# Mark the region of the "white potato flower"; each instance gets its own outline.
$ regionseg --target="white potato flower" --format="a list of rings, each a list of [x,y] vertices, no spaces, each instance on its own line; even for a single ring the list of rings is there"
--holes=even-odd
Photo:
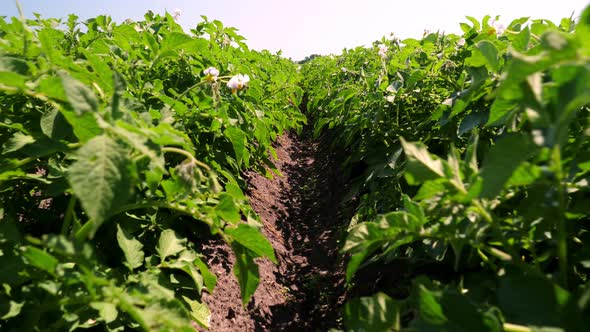
[[[206,76],[206,80],[211,81],[216,81],[220,73],[218,69],[214,67],[208,67],[208,68],[203,71],[203,72]]]
[[[232,91],[232,93],[236,93],[237,91],[242,89],[247,86],[250,79],[248,75],[246,75],[238,74],[234,76],[228,81],[227,85]]]
[[[495,32],[497,36],[499,36],[503,34],[505,32],[506,28],[502,23],[494,19],[491,23],[491,26]]]
[[[388,50],[389,50],[387,46],[383,44],[382,43],[379,47],[378,53],[381,58],[386,58]]]
[[[176,8],[172,10],[171,15],[176,21],[179,17],[180,17],[182,13],[181,9],[177,8]]]

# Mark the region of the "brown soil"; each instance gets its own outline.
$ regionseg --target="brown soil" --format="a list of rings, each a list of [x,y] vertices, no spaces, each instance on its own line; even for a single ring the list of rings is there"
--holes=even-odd
[[[218,284],[212,295],[205,294],[203,298],[212,310],[211,331],[323,331],[340,326],[338,315],[344,299],[344,264],[338,258],[338,241],[341,234],[342,218],[339,207],[344,191],[338,172],[337,158],[319,143],[308,138],[302,138],[292,133],[280,137],[275,144],[278,159],[274,162],[283,176],[269,179],[255,172],[247,173],[250,204],[259,215],[264,225],[263,232],[273,245],[279,264],[275,265],[266,259],[258,261],[260,269],[260,285],[246,309],[241,306],[239,286],[231,270],[234,259],[229,247],[221,242],[211,242],[203,249],[209,258],[209,267],[218,275]]]

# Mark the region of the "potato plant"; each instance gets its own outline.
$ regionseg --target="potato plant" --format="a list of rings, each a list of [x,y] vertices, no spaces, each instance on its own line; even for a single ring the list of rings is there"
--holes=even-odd
[[[335,146],[350,152],[346,165],[351,178],[350,204],[357,204],[342,251],[350,257],[346,275],[352,292],[359,289],[357,298],[349,299],[344,311],[344,324],[351,331],[581,331],[589,329],[589,248],[590,78],[590,8],[576,21],[565,19],[558,25],[546,20],[517,19],[505,27],[490,17],[461,24],[463,35],[424,32],[423,39],[384,39],[369,48],[356,48],[334,57],[317,57],[304,64],[304,87],[317,134],[330,133]],[[367,291],[366,270],[377,271],[378,278]]]
[[[260,231],[260,221],[246,201],[242,171],[253,168],[272,176],[273,140],[287,130],[300,130],[306,120],[297,107],[303,94],[294,63],[269,53],[249,50],[235,30],[206,18],[186,34],[170,14],[159,15],[149,12],[143,21],[116,23],[104,15],[80,23],[74,14],[65,21],[50,19],[0,18],[0,267],[0,329],[4,331],[68,331],[84,328],[99,328],[110,331],[134,329],[149,331],[195,331],[195,324],[208,327],[211,312],[201,300],[201,292],[213,292],[217,278],[208,268],[198,247],[215,235],[229,244],[237,258],[234,271],[240,285],[245,306],[260,282],[255,257],[265,257],[276,263],[273,249]]]

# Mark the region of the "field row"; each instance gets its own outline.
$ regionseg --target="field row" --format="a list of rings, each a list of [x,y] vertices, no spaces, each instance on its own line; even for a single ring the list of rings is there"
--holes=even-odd
[[[590,232],[590,12],[588,8],[577,22],[565,18],[558,25],[546,20],[517,19],[505,27],[490,17],[461,24],[463,35],[427,33],[420,39],[382,39],[371,47],[346,50],[339,56],[319,56],[298,64],[269,53],[250,50],[234,29],[206,18],[187,34],[170,15],[147,14],[144,21],[116,23],[105,15],[80,23],[74,14],[65,21],[53,19],[0,19],[0,284],[0,329],[8,331],[57,331],[96,328],[105,330],[194,331],[196,326],[209,327],[211,311],[201,300],[202,292],[213,293],[218,277],[209,270],[199,247],[217,237],[232,247],[242,304],[247,305],[261,280],[255,259],[263,257],[277,264],[274,249],[261,232],[262,222],[247,202],[244,172],[251,169],[270,177],[279,175],[273,142],[286,131],[300,132],[307,123],[317,137],[332,138],[333,147],[349,156],[341,167],[349,190],[341,208],[354,211],[341,252],[347,260],[348,299],[334,328],[358,331],[583,331],[589,328]]]

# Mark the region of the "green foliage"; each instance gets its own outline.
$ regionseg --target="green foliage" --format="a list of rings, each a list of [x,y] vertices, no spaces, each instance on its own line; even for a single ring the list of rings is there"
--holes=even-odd
[[[344,312],[345,323],[350,331],[376,331],[399,330],[400,323],[399,310],[397,303],[384,293],[378,293],[371,297],[364,297],[352,300],[347,303]]]
[[[489,16],[480,21],[467,16],[469,23],[462,23],[463,36],[426,32],[422,39],[384,39],[368,48],[347,49],[340,56],[316,57],[302,65],[308,107],[317,135],[328,133],[336,146],[350,152],[344,166],[352,184],[348,204],[358,201],[342,251],[349,256],[347,278],[350,288],[367,290],[365,268],[378,271],[381,279],[395,278],[396,284],[380,283],[368,288],[377,295],[350,299],[344,310],[344,324],[351,330],[466,331],[581,331],[590,328],[589,309],[585,297],[588,291],[588,230],[590,210],[581,206],[589,203],[589,176],[587,164],[590,157],[590,91],[588,87],[590,10],[586,9],[577,23],[565,18],[559,26],[546,20],[516,19],[502,32]]]
[[[131,175],[127,171],[127,165],[132,162],[127,158],[128,153],[113,140],[106,135],[99,135],[90,140],[78,150],[75,156],[76,160],[68,169],[68,179],[74,194],[80,199],[82,206],[96,229],[108,218],[111,211],[126,203],[131,187]]]
[[[163,16],[148,12],[143,21],[116,23],[104,15],[80,23],[74,14],[65,21],[54,19],[0,19],[0,202],[0,329],[4,331],[64,331],[80,329],[167,331],[194,331],[194,323],[208,328],[211,312],[201,300],[203,290],[212,294],[218,279],[208,268],[198,247],[215,235],[234,247],[237,260],[235,272],[241,286],[243,304],[247,305],[258,284],[258,267],[253,259],[264,256],[276,263],[273,248],[257,227],[259,221],[241,190],[245,184],[241,173],[250,168],[266,173],[274,152],[271,142],[287,130],[300,130],[306,120],[297,107],[303,97],[295,64],[270,53],[250,51],[235,30],[205,18],[186,34],[170,15]],[[250,76],[248,86],[234,91],[225,85],[237,73]],[[213,66],[220,74],[208,75],[203,72]]]
[[[312,56],[299,67],[277,55],[249,50],[235,30],[205,17],[187,35],[171,16],[147,13],[143,21],[116,23],[104,15],[80,23],[73,14],[67,20],[0,18],[0,280],[0,329],[8,331],[99,329],[105,330],[194,331],[194,324],[208,328],[211,312],[201,299],[203,292],[213,293],[217,280],[197,248],[214,235],[230,245],[236,258],[234,273],[240,286],[242,304],[247,305],[261,280],[255,259],[278,260],[244,194],[243,170],[254,169],[272,177],[273,141],[286,130],[300,130],[307,120],[297,107],[304,99],[317,136],[329,132],[335,146],[350,152],[343,166],[350,178],[349,202],[359,202],[341,251],[349,258],[346,277],[352,290],[366,282],[363,277],[368,266],[408,266],[398,285],[371,283],[373,295],[350,298],[343,310],[343,322],[349,330],[486,331],[585,331],[590,324],[589,176],[590,172],[590,8],[575,22],[566,18],[558,25],[546,20],[516,19],[503,32],[489,16],[461,24],[463,36],[426,32],[421,39],[384,39],[369,48],[355,48],[335,57]],[[237,73],[250,77],[246,87],[230,88],[225,85]],[[382,269],[381,276],[399,272]]]

